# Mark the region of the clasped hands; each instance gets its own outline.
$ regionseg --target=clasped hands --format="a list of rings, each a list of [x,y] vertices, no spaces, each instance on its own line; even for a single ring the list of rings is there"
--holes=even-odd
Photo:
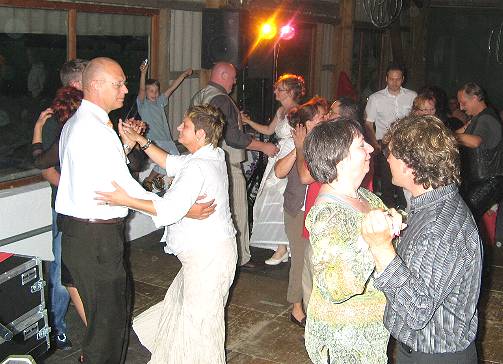
[[[118,126],[119,135],[121,138],[124,144],[126,144],[132,149],[142,136],[145,132],[147,128],[147,124],[141,120],[137,120],[133,118],[130,118],[123,122],[122,119],[119,119]]]
[[[396,256],[396,252],[392,242],[393,238],[400,235],[400,232],[407,226],[402,221],[402,215],[398,213],[395,209],[384,211],[380,209],[369,211],[369,213],[364,217],[362,224],[362,238],[366,241],[375,260],[377,272],[381,272]]]

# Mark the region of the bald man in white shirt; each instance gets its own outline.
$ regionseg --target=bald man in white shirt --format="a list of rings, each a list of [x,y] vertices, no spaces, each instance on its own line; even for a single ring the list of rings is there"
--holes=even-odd
[[[124,363],[129,331],[129,295],[123,257],[124,253],[124,219],[129,211],[127,207],[102,205],[96,199],[96,191],[114,191],[112,181],[116,181],[132,196],[156,201],[162,198],[145,190],[131,175],[127,167],[126,155],[135,145],[125,138],[126,143],[121,143],[108,116],[111,111],[122,107],[127,90],[126,78],[120,65],[112,59],[102,57],[93,59],[83,73],[83,84],[84,98],[79,108],[63,127],[60,139],[60,153],[61,175],[55,208],[60,215],[62,235],[62,256],[74,279],[76,287],[81,295],[88,324],[87,331],[82,344],[84,363]],[[203,204],[194,204],[186,216],[199,219],[208,217],[214,210],[212,200]]]
[[[83,73],[83,84],[84,98],[80,107],[64,126],[60,140],[61,175],[56,202],[56,211],[61,215],[62,241],[62,256],[74,279],[76,287],[81,294],[88,325],[82,344],[84,363],[124,363],[127,346],[129,319],[129,299],[126,275],[123,258],[124,252],[124,221],[129,209],[124,207],[101,205],[95,200],[95,190],[114,190],[111,181],[115,180],[131,194],[139,197],[155,199],[156,195],[148,193],[132,177],[127,167],[125,150],[129,150],[135,145],[123,146],[109,120],[108,113],[122,107],[127,90],[125,83],[126,78],[119,64],[109,58],[96,58],[91,61]]]

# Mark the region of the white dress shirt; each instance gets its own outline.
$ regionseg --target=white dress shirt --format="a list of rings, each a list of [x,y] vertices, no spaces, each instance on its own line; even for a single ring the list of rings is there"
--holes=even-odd
[[[121,141],[113,128],[108,126],[109,118],[105,110],[86,100],[82,100],[81,104],[75,113],[66,123],[61,133],[59,151],[61,173],[55,208],[58,213],[79,218],[90,219],[109,219],[126,216],[128,212],[128,207],[100,205],[95,191],[115,191],[111,182],[116,181],[131,196],[149,200],[160,199],[156,194],[145,191],[137,181],[133,179],[126,165],[127,161]]]
[[[388,91],[388,87],[371,95],[368,100],[365,111],[366,115],[366,121],[375,123],[376,131],[376,139],[381,140],[389,127],[393,122],[408,115],[411,110],[413,101],[417,94],[417,93],[411,90],[401,87],[398,95],[393,95]]]
[[[165,251],[176,255],[185,249],[192,249],[198,244],[207,244],[213,242],[218,242],[233,237],[236,232],[232,220],[229,204],[229,185],[224,151],[207,144],[192,154],[179,156],[168,155],[166,161],[166,171],[169,176],[175,176],[172,184],[161,200],[153,201],[158,216],[152,216],[156,227],[167,226],[162,240],[167,242]],[[205,219],[201,220],[186,218],[185,215],[200,195],[207,195],[205,201],[215,199],[216,208],[214,213]]]

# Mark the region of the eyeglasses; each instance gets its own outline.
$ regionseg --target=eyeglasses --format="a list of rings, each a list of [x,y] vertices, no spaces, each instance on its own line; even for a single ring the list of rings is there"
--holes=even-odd
[[[106,82],[111,84],[114,88],[119,89],[123,87],[121,86],[127,86],[128,82],[126,80],[122,81],[113,81],[115,82],[104,80],[97,80],[101,82]]]
[[[276,87],[275,85],[274,90],[274,91],[283,92],[289,91],[288,89],[284,88]]]
[[[425,112],[427,112],[432,113],[436,111],[436,108],[422,109],[420,109],[422,108],[418,109],[418,111]]]

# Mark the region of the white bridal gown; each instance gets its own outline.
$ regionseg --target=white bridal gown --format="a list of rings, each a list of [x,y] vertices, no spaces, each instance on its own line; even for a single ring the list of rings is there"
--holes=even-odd
[[[252,235],[249,242],[251,246],[275,250],[279,244],[289,245],[288,239],[286,235],[284,225],[283,202],[283,195],[287,182],[287,178],[280,179],[275,176],[274,169],[274,164],[295,148],[291,134],[292,129],[288,123],[287,117],[280,118],[277,112],[278,121],[275,132],[279,140],[278,146],[280,150],[276,156],[268,158],[268,162],[258,190],[253,210],[253,224]]]

